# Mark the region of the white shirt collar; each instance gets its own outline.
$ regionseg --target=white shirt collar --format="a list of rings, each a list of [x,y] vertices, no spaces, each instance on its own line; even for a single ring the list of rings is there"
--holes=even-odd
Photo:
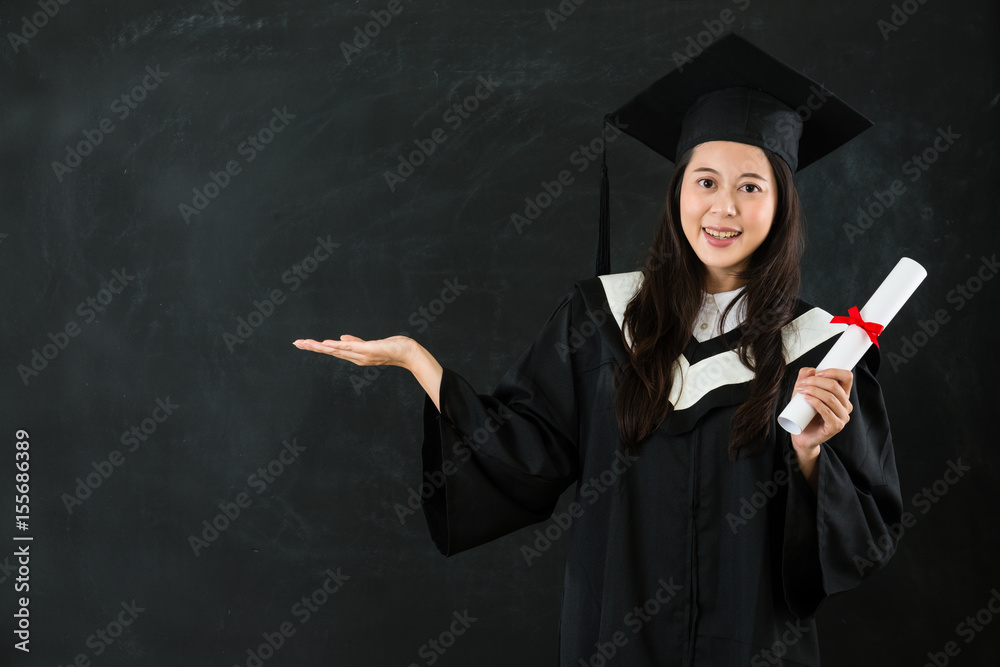
[[[745,287],[741,287],[734,290],[713,294],[703,293],[703,301],[694,325],[693,335],[700,343],[719,335],[721,315],[733,300],[739,296]],[[741,300],[739,304],[731,311],[722,326],[722,333],[727,333],[739,327],[745,318],[746,310],[746,300]]]
[[[713,298],[715,302],[716,307],[720,313],[724,311],[731,301],[737,297],[745,288],[745,286],[734,290],[712,294],[704,293],[706,298]],[[744,306],[741,302],[740,307]]]

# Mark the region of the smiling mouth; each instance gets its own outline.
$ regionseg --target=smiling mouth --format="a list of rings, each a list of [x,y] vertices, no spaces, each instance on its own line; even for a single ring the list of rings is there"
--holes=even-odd
[[[705,232],[714,238],[719,239],[726,239],[735,238],[743,233],[740,231],[719,231],[707,228],[703,228]]]

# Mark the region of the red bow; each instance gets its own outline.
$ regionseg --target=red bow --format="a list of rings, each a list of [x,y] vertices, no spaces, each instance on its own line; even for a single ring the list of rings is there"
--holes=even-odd
[[[849,310],[849,316],[834,316],[830,323],[844,323],[849,325],[853,324],[863,329],[868,335],[871,341],[877,348],[879,344],[876,337],[883,332],[884,326],[873,322],[867,322],[863,320],[857,307],[851,307]]]

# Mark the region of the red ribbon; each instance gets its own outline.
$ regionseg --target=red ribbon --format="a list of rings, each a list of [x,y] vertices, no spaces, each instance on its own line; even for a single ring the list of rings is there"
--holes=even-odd
[[[863,320],[857,307],[851,307],[849,310],[849,316],[834,316],[830,323],[844,323],[850,325],[855,325],[863,329],[868,335],[871,341],[876,347],[880,346],[876,337],[883,332],[884,325],[871,322],[867,322]]]

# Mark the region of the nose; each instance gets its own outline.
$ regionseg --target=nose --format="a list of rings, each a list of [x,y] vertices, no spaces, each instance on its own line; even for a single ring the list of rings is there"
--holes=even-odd
[[[727,189],[720,189],[713,199],[713,204],[711,208],[711,213],[719,215],[723,215],[727,217],[734,217],[736,213],[735,199],[732,193]]]

